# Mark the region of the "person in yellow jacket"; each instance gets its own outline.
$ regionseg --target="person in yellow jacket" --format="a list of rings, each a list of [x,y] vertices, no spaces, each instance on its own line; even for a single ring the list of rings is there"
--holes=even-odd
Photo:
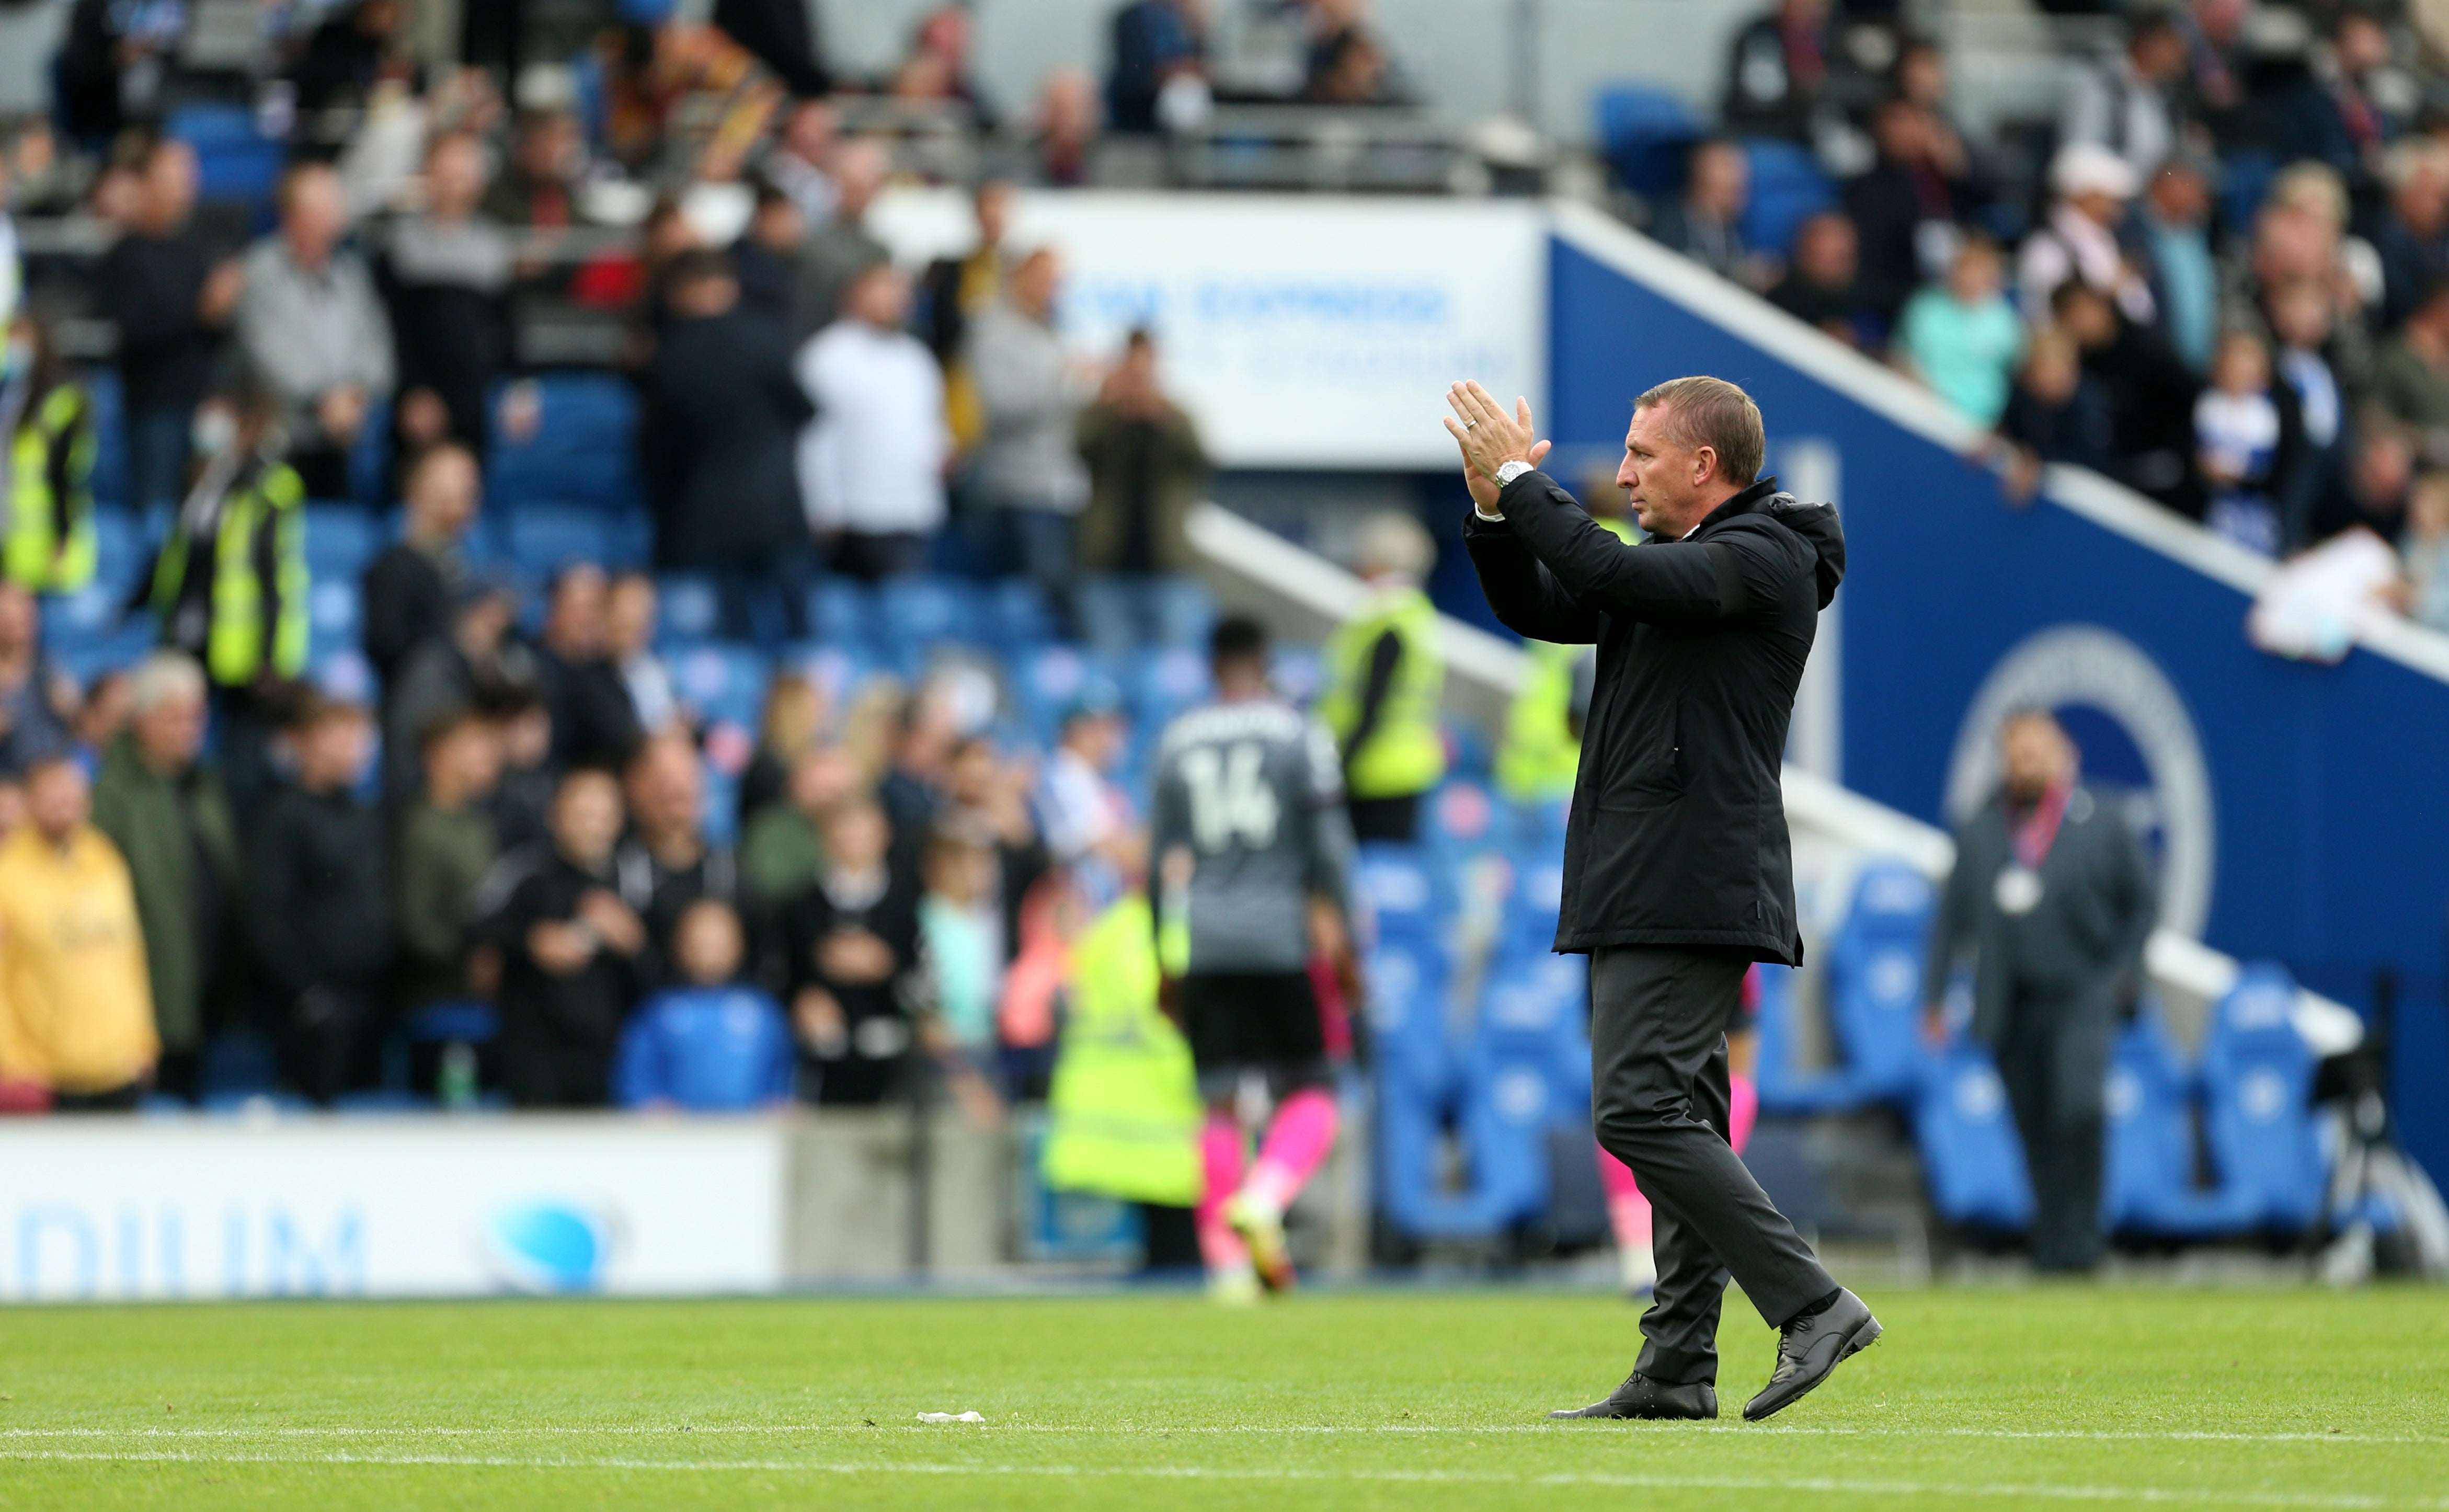
[[[1049,1124],[1040,1165],[1045,1180],[1052,1190],[1090,1192],[1156,1206],[1187,1209],[1200,1199],[1203,1178],[1199,1140],[1204,1113],[1187,1041],[1159,1006],[1160,969],[1150,903],[1145,892],[1133,892],[1115,901],[1083,930],[1070,948],[1068,1007],[1049,1095]]]
[[[5,379],[0,379],[0,429],[9,450],[0,475],[8,480],[6,542],[0,542],[0,569],[8,579],[38,593],[71,592],[86,586],[94,575],[97,549],[91,479],[96,458],[96,425],[91,402],[84,387],[72,379],[42,327],[21,319],[11,339]]]
[[[1425,528],[1410,514],[1387,510],[1363,520],[1357,545],[1357,568],[1369,589],[1368,597],[1330,638],[1325,654],[1325,684],[1317,711],[1339,742],[1355,840],[1410,842],[1417,837],[1419,798],[1444,780],[1448,760],[1438,714],[1445,677],[1437,613],[1422,587],[1437,552]]]
[[[0,1080],[32,1082],[48,1088],[59,1110],[133,1109],[160,1055],[143,941],[129,872],[113,844],[88,823],[89,796],[83,766],[64,751],[39,759],[27,774],[27,823],[0,846]]]

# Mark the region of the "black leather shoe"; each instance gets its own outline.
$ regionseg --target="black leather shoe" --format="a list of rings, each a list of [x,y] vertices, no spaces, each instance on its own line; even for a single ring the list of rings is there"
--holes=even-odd
[[[1749,1422],[1763,1421],[1811,1391],[1832,1374],[1837,1365],[1877,1341],[1883,1329],[1863,1302],[1849,1290],[1841,1289],[1838,1299],[1820,1314],[1794,1318],[1782,1328],[1777,1364],[1767,1386],[1745,1405],[1743,1417]]]
[[[1595,1419],[1683,1420],[1713,1420],[1719,1415],[1715,1387],[1710,1383],[1672,1384],[1654,1382],[1636,1372],[1604,1401],[1580,1408],[1552,1411],[1548,1415],[1551,1420]]]

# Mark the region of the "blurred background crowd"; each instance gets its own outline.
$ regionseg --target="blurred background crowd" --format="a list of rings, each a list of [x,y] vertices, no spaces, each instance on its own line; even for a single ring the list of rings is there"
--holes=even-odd
[[[262,1095],[547,1106],[879,1101],[922,1077],[982,1117],[1045,1092],[1078,933],[1145,873],[1141,776],[1164,721],[1205,694],[1208,602],[1185,524],[1213,481],[1197,417],[1169,397],[1159,331],[1082,352],[1060,332],[1066,250],[1014,234],[1019,195],[1081,188],[1314,188],[1577,196],[1935,392],[2018,499],[2053,462],[2087,466],[2267,557],[2351,535],[2382,544],[2390,602],[2449,630],[2449,15],[2428,1],[1912,4],[1787,0],[1726,27],[1714,113],[1646,83],[1607,83],[1586,141],[1544,130],[1532,73],[1511,106],[1465,123],[1438,107],[1437,7],[1349,0],[1141,0],[1095,8],[1027,94],[992,91],[972,36],[993,5],[906,5],[890,68],[850,67],[829,43],[874,19],[791,2],[258,0],[0,0],[40,102],[0,127],[0,322],[7,323],[0,604],[0,1095],[29,1108]],[[1386,633],[1278,653],[1286,691],[1339,693],[1347,763],[1400,701]],[[897,262],[875,207],[912,184],[966,195],[974,242],[934,262]],[[1417,589],[1437,560],[1426,532],[1400,520],[1359,533],[1377,588]],[[1569,731],[1508,745],[1523,799],[1553,799]],[[2020,69],[2021,92],[1965,83],[1966,37]],[[1571,667],[1541,669],[1563,708]]]

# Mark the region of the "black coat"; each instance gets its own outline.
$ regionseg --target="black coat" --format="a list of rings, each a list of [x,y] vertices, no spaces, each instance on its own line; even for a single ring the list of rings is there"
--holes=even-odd
[[[466,575],[455,557],[446,561],[404,540],[393,543],[375,558],[362,575],[362,647],[387,695],[394,693],[414,651],[449,632],[454,579]]]
[[[597,889],[618,896],[615,879],[588,872],[560,855],[538,848],[500,863],[480,890],[474,940],[498,949],[502,965],[497,999],[501,1026],[497,1048],[505,1086],[514,1105],[597,1105],[608,1100],[609,1076],[621,1030],[640,989],[637,962],[602,947],[586,965],[565,976],[547,971],[528,951],[528,936],[536,923],[575,920],[584,897]]]
[[[377,811],[345,792],[318,794],[285,785],[267,802],[248,839],[246,870],[248,921],[260,973],[280,1002],[293,1001],[311,988],[367,989],[381,984],[391,964],[394,940],[392,890],[383,827]]]
[[[741,308],[724,315],[680,321],[663,339],[646,378],[648,460],[658,521],[658,547],[666,566],[685,568],[757,567],[809,546],[797,479],[797,439],[814,410],[792,371],[784,326]]]
[[[1831,601],[1845,566],[1842,530],[1833,508],[1799,503],[1764,477],[1720,505],[1685,541],[1628,545],[1593,521],[1553,479],[1535,472],[1516,479],[1500,496],[1501,524],[1469,516],[1466,541],[1491,607],[1507,627],[1537,640],[1598,645],[1595,677],[1568,829],[1557,951],[1579,952],[1609,945],[1721,946],[1797,966],[1802,960],[1782,789],[1782,761],[1793,702],[1815,634],[1818,611]]]
[[[787,1003],[810,986],[826,990],[840,1007],[848,1033],[848,1043],[832,1056],[810,1052],[807,1057],[815,1071],[816,1100],[827,1104],[872,1104],[883,1100],[893,1088],[911,1036],[899,987],[917,957],[917,887],[896,878],[875,902],[855,911],[839,906],[820,884],[784,906],[780,921]],[[852,983],[826,974],[819,959],[827,940],[835,933],[855,928],[874,933],[890,948],[897,963],[894,974],[881,981]]]

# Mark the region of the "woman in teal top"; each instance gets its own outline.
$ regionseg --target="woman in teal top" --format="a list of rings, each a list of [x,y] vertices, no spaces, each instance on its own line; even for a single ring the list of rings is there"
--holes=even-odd
[[[1957,412],[1984,426],[1995,424],[2007,404],[2013,373],[2023,352],[2026,332],[2003,291],[2003,265],[1996,245],[1975,237],[1959,247],[1945,283],[1923,288],[1908,301],[1899,322],[1899,350],[1908,368]]]

